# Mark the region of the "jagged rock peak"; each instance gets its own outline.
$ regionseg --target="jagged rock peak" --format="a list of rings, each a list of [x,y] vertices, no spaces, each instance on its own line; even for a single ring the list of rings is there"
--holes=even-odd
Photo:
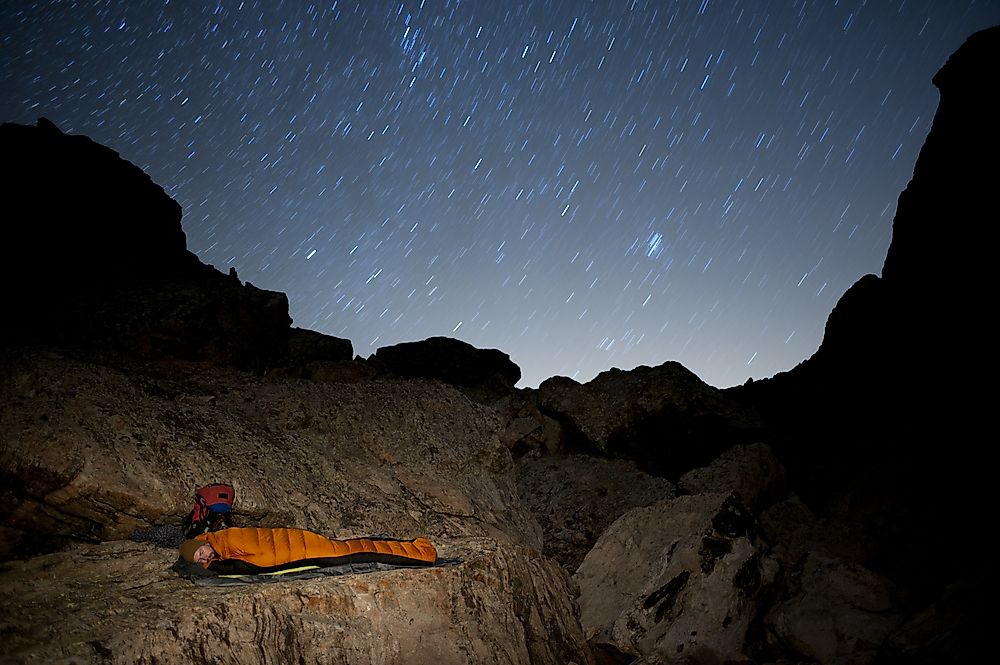
[[[7,167],[0,185],[0,198],[6,207],[4,276],[20,275],[19,283],[34,282],[46,275],[68,281],[161,268],[167,264],[186,260],[186,241],[181,225],[181,207],[139,167],[121,158],[117,152],[84,136],[64,134],[50,121],[41,117],[35,126],[4,123],[0,127],[0,142]]]
[[[640,366],[627,371],[616,368],[602,373],[584,385],[565,377],[553,377],[543,382],[536,391],[540,411],[563,424],[569,447],[635,460],[645,471],[671,477],[709,461],[726,447],[753,439],[760,425],[757,415],[750,410],[729,400],[720,390],[708,385],[680,363],[669,361],[656,367]]]
[[[204,264],[188,250],[181,224],[181,207],[139,167],[121,158],[117,152],[84,136],[63,134],[52,122],[43,118],[34,126],[6,123],[0,126],[0,145],[9,167],[0,183],[0,199],[7,209],[0,277],[11,286],[7,324],[0,331],[0,338],[19,344],[51,344],[58,347],[106,351],[121,351],[150,358],[168,357],[203,360],[259,369],[273,366],[285,356],[290,323],[286,295],[259,289]]]
[[[994,92],[996,71],[1000,63],[1000,26],[974,33],[947,61],[932,80],[942,96],[934,121],[915,166],[913,178],[900,196],[893,224],[893,236],[882,271],[882,278],[904,287],[924,289],[942,297],[959,295],[966,281],[985,274],[990,264],[991,243],[979,241],[986,231],[980,225],[996,217],[993,189],[996,181],[996,169],[983,166],[994,161],[1000,149],[1000,134],[997,130],[1000,102]]]

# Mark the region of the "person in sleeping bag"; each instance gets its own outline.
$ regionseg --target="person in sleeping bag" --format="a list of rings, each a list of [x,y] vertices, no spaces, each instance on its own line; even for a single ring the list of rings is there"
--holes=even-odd
[[[382,563],[407,566],[434,565],[437,560],[436,548],[428,539],[398,540],[377,537],[335,540],[310,531],[292,528],[230,528],[220,531],[204,533],[184,542],[180,547],[180,556],[187,562],[200,564],[205,568],[221,574],[271,572],[297,566],[313,565],[322,567],[353,563]]]

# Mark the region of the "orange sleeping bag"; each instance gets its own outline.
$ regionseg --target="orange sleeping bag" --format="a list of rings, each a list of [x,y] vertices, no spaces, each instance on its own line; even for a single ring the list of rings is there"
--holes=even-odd
[[[433,544],[423,537],[410,541],[384,539],[357,538],[344,540],[333,540],[313,532],[292,528],[229,528],[224,530],[200,534],[196,538],[209,543],[222,561],[236,559],[261,568],[269,568],[304,560],[327,559],[342,559],[346,561],[399,561],[414,564],[433,565],[437,559],[437,553]]]

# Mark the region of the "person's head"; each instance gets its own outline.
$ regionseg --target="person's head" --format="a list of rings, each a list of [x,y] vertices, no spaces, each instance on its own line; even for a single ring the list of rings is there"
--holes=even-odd
[[[198,563],[203,565],[207,565],[217,558],[217,554],[214,550],[211,545],[204,541],[195,539],[191,539],[184,542],[180,547],[180,556],[190,563]]]

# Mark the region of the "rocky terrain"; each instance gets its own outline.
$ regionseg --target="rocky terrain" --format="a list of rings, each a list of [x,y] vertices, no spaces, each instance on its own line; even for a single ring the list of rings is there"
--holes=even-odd
[[[987,355],[977,319],[989,283],[977,223],[993,218],[988,191],[995,172],[972,161],[975,153],[995,154],[998,108],[988,89],[1000,51],[1000,28],[975,34],[935,77],[942,104],[897,213],[883,275],[859,279],[830,316],[823,345],[812,358],[788,373],[721,392],[676,363],[605,372],[584,385],[558,376],[529,391],[514,388],[521,371],[503,352],[440,337],[381,349],[370,358],[353,357],[351,342],[291,327],[286,298],[204,265],[185,248],[180,208],[139,169],[86,137],[65,135],[50,123],[0,126],[8,172],[1,183],[6,209],[3,277],[9,286],[11,315],[0,340],[0,663],[442,663],[625,664],[822,663],[859,665],[978,662],[984,656],[991,569],[974,534],[984,518],[986,465],[976,461],[986,398],[961,378]],[[181,523],[197,487],[217,480],[234,484],[238,526],[300,526],[333,536],[429,536],[452,565],[228,587],[197,586],[170,570],[177,551],[134,539],[142,530]],[[948,348],[954,361],[925,361],[926,348]],[[42,244],[51,250],[44,265],[30,249]]]

